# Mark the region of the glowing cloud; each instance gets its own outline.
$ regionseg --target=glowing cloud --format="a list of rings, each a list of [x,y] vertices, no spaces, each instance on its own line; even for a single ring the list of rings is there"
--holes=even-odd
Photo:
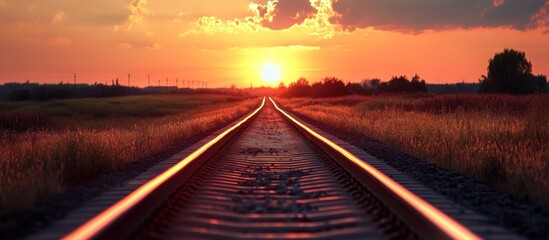
[[[272,30],[284,30],[299,27],[306,29],[317,38],[331,38],[335,33],[335,26],[329,21],[334,15],[331,0],[270,0],[264,5],[252,2],[249,4],[248,8],[253,14],[243,19],[225,20],[220,19],[214,16],[207,16],[201,17],[193,23],[194,28],[180,34],[181,37],[193,34],[239,33],[245,31]]]
[[[188,31],[179,34],[180,38],[192,34],[196,35],[203,34],[207,34],[211,35],[214,34],[223,33],[236,34],[240,32],[256,31],[261,26],[257,20],[248,16],[244,21],[238,19],[232,20],[223,20],[213,16],[203,16],[205,17],[200,17],[197,21],[193,22],[194,28]]]
[[[505,0],[493,0],[493,5],[494,7],[498,7],[502,6],[505,2]]]
[[[298,24],[302,24],[304,20],[308,18],[316,12],[309,0],[271,0],[273,1],[268,1],[266,5],[251,3],[248,8],[255,14],[256,19],[261,19],[262,25],[265,27],[276,30],[286,29]]]
[[[129,6],[130,14],[127,20],[123,26],[117,25],[114,28],[113,32],[118,32],[121,28],[125,28],[127,32],[136,28],[146,33],[146,35],[153,35],[153,32],[148,31],[147,17],[151,14],[149,10],[146,6],[148,0],[132,0]]]
[[[546,1],[541,9],[533,16],[532,17],[531,22],[532,20],[532,28],[537,28],[539,27],[545,29],[545,33],[549,33],[549,1]]]

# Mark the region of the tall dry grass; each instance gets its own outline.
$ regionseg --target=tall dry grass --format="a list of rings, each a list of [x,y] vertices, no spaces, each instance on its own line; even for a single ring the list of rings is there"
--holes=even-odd
[[[102,129],[79,128],[75,129],[69,128],[59,131],[51,131],[39,130],[20,133],[0,131],[0,215],[12,213],[31,207],[38,202],[66,188],[89,180],[114,170],[126,164],[160,152],[168,146],[183,138],[190,137],[225,125],[230,120],[249,112],[259,104],[257,99],[210,105],[188,112],[140,121],[128,121],[124,127],[113,127]],[[117,120],[115,126],[119,124]]]
[[[541,205],[549,207],[549,98],[545,96],[518,97],[495,95],[452,95],[454,96],[386,97],[360,97],[356,96],[325,100],[311,99],[278,99],[285,108],[334,127],[360,133],[401,149],[438,165],[478,179],[494,186],[516,193],[528,195]]]

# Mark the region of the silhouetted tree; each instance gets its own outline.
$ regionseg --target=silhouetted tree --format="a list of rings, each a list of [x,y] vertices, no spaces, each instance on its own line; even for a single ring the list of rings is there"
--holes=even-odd
[[[366,79],[362,81],[362,85],[366,88],[368,88],[374,90],[378,88],[381,83],[381,80],[379,79],[373,78],[375,79]]]
[[[388,82],[383,82],[379,79],[372,79],[364,80],[360,83],[353,83],[349,82],[345,85],[344,81],[335,77],[327,77],[322,80],[309,85],[309,83],[305,78],[301,78],[294,82],[290,83],[286,91],[281,95],[287,97],[335,97],[353,94],[362,94],[364,95],[376,93],[412,93],[427,92],[426,81],[422,79],[416,74],[410,82],[406,76],[394,77]]]
[[[414,93],[427,92],[426,84],[425,80],[422,79],[416,74],[411,81],[405,76],[398,77],[394,76],[389,82],[384,82],[379,85],[378,90],[379,92],[394,93]]]
[[[17,89],[12,92],[11,93],[8,97],[8,100],[13,101],[22,101],[29,100],[31,95],[29,90],[21,88],[22,89]]]
[[[547,77],[543,75],[539,75],[534,77],[534,83],[535,93],[545,93],[548,91],[547,87]]]
[[[350,94],[355,94],[364,95],[371,94],[371,93],[370,89],[365,87],[362,83],[349,83],[351,82],[347,83],[346,87],[348,90]]]
[[[500,53],[496,53],[494,57],[489,60],[488,71],[487,76],[481,76],[479,92],[486,93],[497,93],[524,94],[535,93],[536,89],[535,78],[532,73],[532,64],[527,60],[524,52],[518,51],[511,49],[504,49],[504,51]]]
[[[416,74],[412,79],[410,83],[410,92],[415,93],[423,92],[427,92],[426,84],[425,80],[422,79]]]
[[[335,77],[325,77],[322,82],[318,82],[314,83],[311,87],[311,93],[313,97],[335,97],[347,95],[349,92],[345,85],[345,83],[341,80]]]
[[[402,76],[398,77],[394,76],[389,82],[383,83],[380,84],[380,91],[384,92],[395,93],[405,93],[410,92],[410,83],[406,76]]]
[[[310,96],[310,88],[308,80],[302,77],[295,82],[290,83],[285,94],[284,95],[288,97],[305,97]]]

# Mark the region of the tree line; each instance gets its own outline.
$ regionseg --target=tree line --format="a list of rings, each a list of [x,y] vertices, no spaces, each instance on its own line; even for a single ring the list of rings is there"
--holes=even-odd
[[[301,78],[296,81],[291,83],[286,87],[284,83],[279,84],[279,90],[283,91],[282,96],[289,97],[335,97],[354,94],[359,94],[363,95],[385,93],[398,93],[402,94],[409,93],[423,93],[427,92],[426,82],[417,75],[409,79],[405,76],[395,76],[386,82],[383,82],[379,79],[366,79],[359,83],[346,83],[341,79],[334,77],[327,77],[320,81],[310,84],[308,80],[304,78]]]
[[[504,49],[504,51],[496,54],[489,62],[487,70],[487,75],[483,75],[477,84],[468,83],[427,85],[424,79],[420,78],[417,74],[410,79],[405,76],[394,76],[388,82],[383,82],[379,79],[366,79],[359,83],[344,83],[343,80],[333,77],[327,77],[320,81],[310,84],[307,79],[301,78],[294,82],[290,83],[287,87],[281,82],[278,89],[283,91],[282,96],[289,97],[334,97],[353,94],[359,94],[364,95],[385,93],[398,94],[421,93],[429,92],[442,93],[476,92],[481,93],[528,94],[536,94],[547,93],[549,88],[546,75],[533,75],[531,62],[527,60],[524,52],[511,49]]]
[[[10,101],[44,101],[60,99],[85,98],[108,97],[146,94],[145,90],[135,87],[122,86],[117,83],[113,83],[112,85],[98,84],[71,84],[62,82],[58,84],[45,84],[31,83],[27,81],[26,83],[7,83],[0,86],[0,99]]]

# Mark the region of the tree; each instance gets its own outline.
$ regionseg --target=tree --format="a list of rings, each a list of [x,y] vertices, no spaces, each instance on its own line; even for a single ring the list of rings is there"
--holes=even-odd
[[[416,74],[412,79],[410,83],[410,92],[427,92],[426,84],[425,80],[422,79]]]
[[[366,88],[368,88],[374,90],[378,88],[381,83],[381,80],[376,78],[372,79],[365,79],[362,81],[362,85]]]
[[[406,93],[410,92],[410,83],[406,76],[402,76],[398,77],[394,76],[390,81],[385,83],[381,83],[379,88],[381,92],[398,93]]]
[[[311,87],[312,95],[315,97],[334,97],[343,96],[349,94],[344,82],[341,80],[335,77],[325,77],[322,82],[318,82],[312,85]]]
[[[295,82],[290,83],[284,95],[287,97],[306,97],[310,95],[310,86],[308,80],[302,77]]]
[[[527,60],[524,52],[518,51],[511,49],[504,49],[504,51],[500,53],[496,53],[494,57],[489,60],[488,71],[487,76],[482,76],[480,80],[480,85],[479,92],[486,93],[498,93],[521,94],[525,94],[534,93],[536,90],[536,80],[532,72],[532,64]]]
[[[534,83],[535,93],[544,93],[548,91],[547,86],[547,77],[543,75],[539,75],[534,77]]]

